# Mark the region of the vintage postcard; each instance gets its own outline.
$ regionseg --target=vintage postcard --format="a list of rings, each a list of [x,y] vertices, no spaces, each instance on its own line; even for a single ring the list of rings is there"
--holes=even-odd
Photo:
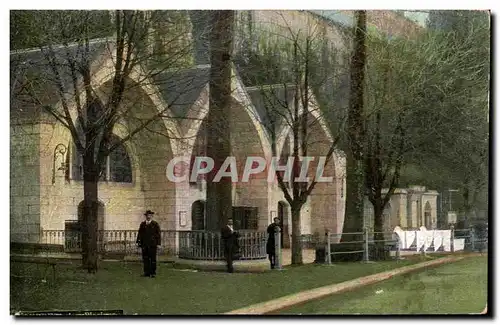
[[[365,315],[488,314],[488,205],[490,105],[490,12],[482,10],[10,10],[10,313],[15,316],[176,315]]]

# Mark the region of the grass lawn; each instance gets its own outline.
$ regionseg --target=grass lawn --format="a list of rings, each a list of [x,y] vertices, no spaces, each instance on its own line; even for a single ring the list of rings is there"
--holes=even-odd
[[[46,282],[42,282],[44,267],[29,264],[11,263],[11,312],[19,311],[50,310],[123,310],[125,314],[217,314],[309,289],[356,278],[419,262],[419,259],[369,263],[347,263],[330,266],[322,265],[308,265],[297,267],[289,267],[282,271],[269,271],[258,273],[250,273],[196,272],[176,269],[166,264],[159,264],[157,279],[141,278],[142,264],[128,262],[104,262],[96,275],[89,275],[75,265],[57,265],[57,279],[54,284],[51,279],[51,272],[47,273]],[[34,278],[21,278],[20,275],[28,275]]]
[[[368,286],[354,291],[339,294],[293,307],[289,309],[280,311],[281,314],[393,314],[451,314],[477,313],[482,312],[487,303],[487,256],[469,257],[464,260],[430,269],[416,273],[398,276],[386,281]]]

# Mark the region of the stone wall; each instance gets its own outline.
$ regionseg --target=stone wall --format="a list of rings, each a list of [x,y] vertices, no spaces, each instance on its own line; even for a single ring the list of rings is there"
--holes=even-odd
[[[403,16],[403,15],[392,10],[367,10],[367,25],[375,28],[386,35],[391,35],[401,37],[414,37],[420,30],[424,29],[409,19]],[[350,10],[341,10],[339,11],[354,18],[354,11]]]
[[[317,37],[324,37],[334,44],[339,49],[345,47],[344,41],[341,30],[337,26],[326,21],[307,11],[289,10],[257,10],[253,12],[253,18],[257,24],[256,29],[261,28],[278,32],[282,35],[289,35],[292,33],[296,34],[300,32],[301,34],[307,33],[307,35],[317,35]]]
[[[143,219],[144,209],[150,209],[156,212],[155,218],[159,221],[163,229],[175,229],[171,197],[175,197],[175,188],[166,183],[165,166],[166,157],[164,153],[155,146],[150,146],[140,141],[140,135],[137,140],[131,141],[126,146],[132,164],[133,178],[133,183],[119,183],[103,181],[99,183],[99,199],[104,205],[104,230],[135,230]],[[83,201],[83,181],[67,179],[53,184],[52,180],[53,174],[51,168],[40,168],[40,197],[41,228],[45,230],[59,230],[64,229],[64,220],[78,220],[78,204]],[[69,145],[71,138],[68,131],[60,125],[50,125],[46,124],[39,127],[44,131],[40,133],[40,160],[43,166],[51,166],[53,159],[53,150],[59,142]]]
[[[39,152],[40,148],[39,138],[40,134],[40,126],[35,124],[15,125],[11,124],[10,129],[10,238],[11,242],[38,242],[39,238],[40,222],[40,172],[41,168]],[[51,168],[46,165],[45,168]]]

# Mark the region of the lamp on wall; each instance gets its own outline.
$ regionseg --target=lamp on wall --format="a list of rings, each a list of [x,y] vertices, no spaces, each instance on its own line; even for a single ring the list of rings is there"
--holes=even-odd
[[[67,148],[63,143],[62,145],[61,143],[57,145],[54,151],[54,158],[55,158],[56,158],[58,153],[59,154],[64,158],[64,156],[67,150]],[[63,159],[60,166],[59,165],[58,170],[65,170],[67,166],[65,160]],[[54,164],[55,163],[55,159],[54,160]],[[55,167],[57,167],[56,165]]]
[[[59,171],[64,171],[68,168],[67,167],[65,156],[66,152],[67,152],[67,148],[64,144],[60,143],[55,147],[53,157],[54,161],[53,162],[53,178],[52,182],[54,185],[56,177],[56,173]],[[58,158],[62,158],[61,159],[60,163],[58,163]]]

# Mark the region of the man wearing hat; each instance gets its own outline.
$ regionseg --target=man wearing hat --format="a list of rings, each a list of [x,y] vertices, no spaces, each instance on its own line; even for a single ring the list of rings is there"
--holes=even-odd
[[[144,215],[146,220],[141,223],[138,233],[137,240],[137,245],[142,248],[142,255],[144,267],[144,276],[154,278],[156,275],[156,260],[157,248],[159,248],[161,244],[161,234],[160,227],[158,223],[152,219],[154,212],[150,210],[147,210]]]
[[[233,264],[233,260],[239,258],[239,248],[238,244],[239,232],[234,231],[232,219],[228,219],[227,225],[221,229],[221,233],[223,241],[224,247],[224,253],[226,260],[227,272],[232,273],[234,272]]]

